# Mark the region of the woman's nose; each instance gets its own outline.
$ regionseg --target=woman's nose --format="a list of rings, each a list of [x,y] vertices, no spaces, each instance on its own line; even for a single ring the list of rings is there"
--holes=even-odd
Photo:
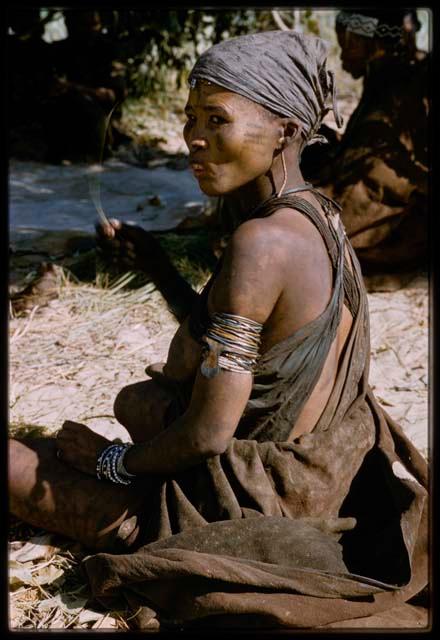
[[[190,145],[191,151],[194,151],[200,149],[206,149],[208,145],[208,143],[206,139],[202,137],[198,136],[191,140]]]

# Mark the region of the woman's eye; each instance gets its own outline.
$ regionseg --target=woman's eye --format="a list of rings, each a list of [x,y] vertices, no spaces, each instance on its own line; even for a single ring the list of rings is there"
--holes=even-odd
[[[210,120],[213,124],[220,125],[227,122],[226,121],[226,120],[220,116],[216,115],[212,115],[210,118]]]
[[[216,126],[221,125],[227,122],[226,119],[218,115],[212,115],[209,117],[209,121],[211,124],[218,125]],[[186,118],[187,118],[186,122],[186,126],[190,126],[194,124],[196,122],[196,118],[195,115],[186,113]]]

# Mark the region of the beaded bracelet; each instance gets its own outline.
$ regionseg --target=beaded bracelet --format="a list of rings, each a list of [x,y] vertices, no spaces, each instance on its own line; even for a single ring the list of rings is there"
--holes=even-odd
[[[130,485],[135,475],[128,472],[124,467],[123,460],[126,453],[133,445],[128,443],[120,444],[116,443],[110,445],[103,450],[97,460],[96,471],[97,478],[101,480],[104,479],[119,484]]]

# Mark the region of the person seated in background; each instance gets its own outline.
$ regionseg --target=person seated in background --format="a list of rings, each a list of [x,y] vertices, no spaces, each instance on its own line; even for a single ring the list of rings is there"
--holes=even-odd
[[[330,145],[306,148],[301,159],[301,168],[306,178],[328,195],[338,200],[343,208],[342,217],[347,233],[361,263],[364,275],[379,273],[404,273],[427,268],[428,232],[428,141],[427,128],[429,108],[428,77],[429,56],[416,49],[415,36],[420,26],[415,10],[350,9],[339,12],[336,19],[336,29],[343,69],[356,78],[364,77],[364,86],[360,102],[352,114],[342,137],[330,131]],[[319,132],[328,135],[327,127]]]
[[[313,142],[324,116],[332,109],[339,126],[333,73],[326,68],[328,46],[319,38],[281,30],[238,37],[213,46],[198,59],[190,75],[184,134],[194,175],[205,195],[226,198],[240,220],[205,289],[191,301],[191,309],[172,339],[166,363],[153,363],[146,369],[150,378],[121,389],[114,403],[115,418],[127,429],[131,442],[112,442],[82,424],[66,420],[55,438],[9,440],[9,491],[11,512],[22,520],[79,541],[95,552],[83,561],[94,597],[109,608],[121,597],[146,614],[189,624],[255,626],[260,625],[303,628],[358,624],[380,626],[382,612],[389,614],[388,623],[417,622],[417,611],[407,602],[427,585],[427,463],[396,423],[381,409],[368,383],[370,353],[367,298],[359,263],[343,229],[339,205],[303,179],[299,162],[303,148]],[[142,230],[115,221],[100,232],[141,257],[146,245]]]
[[[86,11],[78,9],[64,10],[65,22],[68,33],[68,38],[51,44],[51,53],[55,74],[55,78],[51,88],[44,115],[46,136],[49,145],[47,160],[56,163],[63,160],[84,161],[98,161],[112,143],[112,126],[107,128],[107,120],[113,108],[120,103],[127,95],[126,85],[121,66],[118,62],[118,49],[110,37],[102,32],[101,18],[99,11]],[[117,116],[116,110],[112,115],[113,121]]]

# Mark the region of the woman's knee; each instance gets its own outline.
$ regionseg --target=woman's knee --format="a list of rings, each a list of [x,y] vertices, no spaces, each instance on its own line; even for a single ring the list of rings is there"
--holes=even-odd
[[[117,395],[114,402],[114,414],[116,418],[122,425],[126,426],[132,423],[134,416],[141,412],[144,413],[146,409],[148,396],[148,382],[142,382],[138,383],[135,383],[122,388]]]
[[[132,394],[130,388],[134,385],[128,385],[130,386],[123,387],[118,393],[115,399],[113,409],[115,417],[119,423],[125,426],[129,403],[130,398]]]
[[[152,422],[155,423],[162,420],[166,409],[173,397],[171,393],[161,387],[153,380],[149,380],[132,384],[122,388],[116,397],[114,403],[114,414],[119,423],[129,430],[133,427],[138,428],[144,425],[146,426]]]

